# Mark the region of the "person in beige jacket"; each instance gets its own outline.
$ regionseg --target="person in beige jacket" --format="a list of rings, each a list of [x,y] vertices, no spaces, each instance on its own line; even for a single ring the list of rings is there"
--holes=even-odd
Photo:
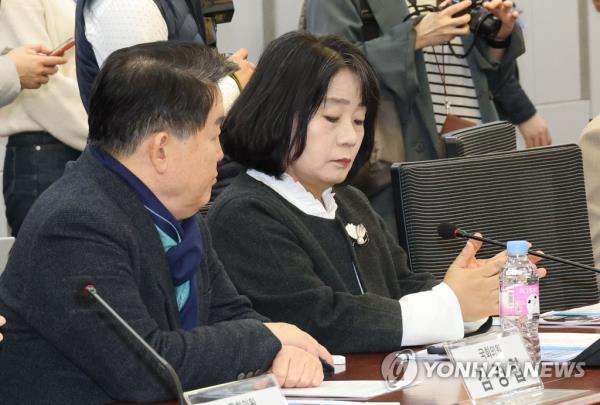
[[[0,110],[0,136],[8,138],[3,177],[3,188],[7,219],[13,234],[17,235],[22,221],[38,196],[57,179],[62,175],[66,162],[76,159],[86,144],[88,131],[86,114],[80,99],[76,79],[74,51],[65,53],[66,64],[61,66],[48,84],[35,91],[25,90],[18,95],[14,102]],[[75,2],[71,0],[1,0],[0,5],[0,37],[4,46],[16,47],[24,43],[44,43],[52,50],[74,35]]]
[[[579,140],[579,145],[582,151],[584,168],[585,184],[587,197],[590,226],[594,256],[595,266],[600,268],[600,114],[585,127]]]

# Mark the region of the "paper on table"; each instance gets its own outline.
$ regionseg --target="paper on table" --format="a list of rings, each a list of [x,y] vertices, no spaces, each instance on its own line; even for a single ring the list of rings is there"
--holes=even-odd
[[[329,400],[319,400],[321,399],[313,400],[309,399],[299,400],[293,399],[295,400],[288,400],[288,405],[366,405],[371,404],[366,402],[345,401]],[[400,402],[377,402],[377,405],[400,405]]]
[[[541,359],[544,362],[564,362],[572,360],[576,357],[588,347],[600,339],[600,334],[588,333],[540,333]]]
[[[600,303],[599,303],[591,305],[580,307],[569,310],[570,311],[579,311],[592,312],[596,312],[600,311]]]
[[[541,352],[541,361],[546,362],[567,362],[575,358],[588,347],[600,339],[600,334],[590,333],[539,333]],[[423,361],[441,361],[448,360],[448,356],[442,355],[430,354],[424,349],[416,352],[415,359]]]
[[[396,382],[393,389],[390,389],[385,381],[377,380],[351,380],[349,381],[324,381],[319,387],[311,388],[290,388],[282,389],[283,394],[287,397],[318,398],[336,399],[357,400],[365,400],[407,387],[411,382],[400,380]]]
[[[598,304],[576,308],[564,311],[553,311],[547,312],[541,315],[540,320],[541,325],[579,326],[600,326],[600,303]]]

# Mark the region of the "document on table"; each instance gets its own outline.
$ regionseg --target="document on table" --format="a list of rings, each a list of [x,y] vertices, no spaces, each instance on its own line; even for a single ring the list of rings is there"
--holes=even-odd
[[[319,399],[315,400],[307,399],[302,400],[288,400],[288,405],[367,405],[372,403],[363,402],[349,401],[327,400],[323,400]],[[377,402],[377,405],[400,405],[400,402]]]
[[[541,352],[541,362],[554,362],[558,363],[571,361],[586,349],[600,339],[600,334],[592,333],[539,333]],[[424,349],[416,352],[416,359],[418,360],[431,362],[448,360],[447,355],[430,354]]]
[[[540,317],[540,325],[576,326],[600,326],[600,304],[593,305],[562,311],[552,311],[544,313]]]
[[[567,362],[576,358],[580,353],[600,339],[600,334],[588,333],[540,333],[541,358],[542,362]]]
[[[393,391],[399,390],[415,384],[407,381],[400,380],[396,382],[393,388],[390,388],[385,381],[377,380],[351,380],[349,381],[324,381],[319,387],[311,388],[292,388],[282,389],[283,393],[290,402],[292,398],[320,398],[334,400],[346,400],[365,401],[371,398],[389,393]]]

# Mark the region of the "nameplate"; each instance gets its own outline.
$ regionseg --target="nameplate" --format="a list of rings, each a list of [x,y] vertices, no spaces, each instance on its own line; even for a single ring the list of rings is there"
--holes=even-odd
[[[454,367],[454,376],[460,376],[471,399],[474,400],[491,397],[517,394],[534,389],[543,389],[543,385],[536,367],[531,361],[521,336],[516,332],[506,333],[494,332],[468,338],[453,342],[444,345]]]
[[[219,385],[188,392],[184,394],[185,399],[189,405],[201,404],[222,405],[288,405],[279,387],[275,378],[272,374],[265,375],[248,379]]]

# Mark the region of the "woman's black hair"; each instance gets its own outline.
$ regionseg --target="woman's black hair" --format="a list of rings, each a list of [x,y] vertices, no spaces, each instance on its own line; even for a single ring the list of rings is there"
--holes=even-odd
[[[278,177],[285,172],[286,168],[301,155],[305,148],[308,124],[323,102],[331,81],[337,72],[345,67],[358,76],[361,88],[361,102],[366,108],[363,140],[352,169],[351,175],[367,161],[373,146],[375,119],[379,98],[379,87],[375,72],[360,50],[342,38],[332,35],[316,37],[306,32],[296,31],[286,34],[272,41],[265,50],[249,83],[232,107],[224,122],[221,135],[224,152],[233,160],[245,166]]]

